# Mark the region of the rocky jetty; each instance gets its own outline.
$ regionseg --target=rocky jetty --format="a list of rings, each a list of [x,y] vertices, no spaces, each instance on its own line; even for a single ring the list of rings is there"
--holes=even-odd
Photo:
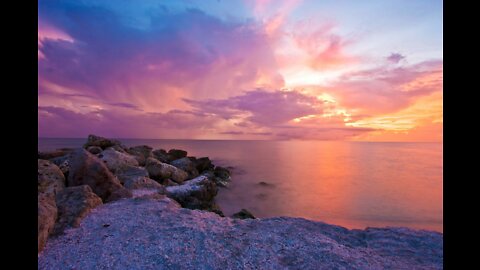
[[[50,152],[39,152],[38,167],[38,231],[39,269],[386,269],[441,269],[443,258],[443,235],[439,233],[398,228],[350,230],[337,226],[295,218],[280,218],[260,219],[244,208],[230,217],[225,217],[215,201],[219,187],[226,187],[231,180],[230,169],[214,165],[209,158],[188,156],[188,152],[180,149],[155,149],[145,145],[129,147],[123,145],[118,141],[90,134],[83,148],[73,149],[61,149]]]

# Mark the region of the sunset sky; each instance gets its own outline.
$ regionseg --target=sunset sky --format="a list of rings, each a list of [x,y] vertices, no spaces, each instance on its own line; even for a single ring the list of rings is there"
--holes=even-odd
[[[162,1],[158,0],[128,1],[122,0],[58,1],[38,0],[38,137],[84,137],[91,133],[114,138],[236,139],[274,139],[381,141],[442,141],[443,119],[442,1],[418,0],[341,1],[293,0],[189,0]]]

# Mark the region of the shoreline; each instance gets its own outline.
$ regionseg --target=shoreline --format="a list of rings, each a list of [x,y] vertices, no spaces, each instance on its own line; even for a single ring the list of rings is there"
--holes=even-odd
[[[443,233],[434,231],[410,229],[405,227],[395,227],[356,229],[350,229],[317,221],[292,217],[256,218],[245,208],[230,217],[225,217],[215,200],[218,190],[230,183],[230,169],[214,165],[208,157],[199,158],[187,156],[187,151],[176,149],[165,150],[152,148],[146,145],[126,147],[119,141],[91,135],[82,149],[60,149],[50,152],[39,152],[39,262],[58,263],[63,260],[54,253],[75,248],[75,245],[62,242],[75,232],[79,233],[95,219],[108,218],[111,213],[130,215],[135,223],[125,221],[123,229],[130,229],[143,222],[147,223],[156,216],[144,216],[140,219],[135,218],[135,214],[156,205],[168,219],[178,219],[180,225],[184,226],[188,219],[192,219],[199,224],[207,223],[213,226],[223,224],[235,228],[236,224],[255,224],[261,227],[264,234],[277,235],[282,227],[292,238],[288,241],[296,241],[294,234],[288,233],[292,226],[299,229],[307,223],[320,224],[323,230],[312,232],[312,237],[335,242],[344,249],[360,239],[370,231],[384,230],[387,234],[382,236],[393,239],[391,248],[387,245],[378,250],[370,250],[369,245],[359,244],[346,252],[351,256],[365,256],[369,252],[379,252],[380,257],[368,263],[380,266],[412,266],[412,261],[407,257],[393,257],[385,261],[380,256],[387,249],[400,247],[411,252],[419,252],[430,258],[426,262],[430,268],[440,269],[443,261]],[[406,243],[402,234],[414,235],[413,239],[426,237],[430,239],[421,243],[425,249],[416,250],[417,246]],[[142,237],[152,237],[161,231],[144,231]],[[348,257],[335,253],[328,258],[340,257],[344,258],[334,263],[340,263]],[[113,209],[118,203],[133,211]],[[272,220],[280,220],[276,227],[265,226]],[[347,236],[352,237],[348,243],[337,240]],[[200,228],[194,228],[193,233],[207,233]],[[312,252],[323,253],[315,246],[310,246]],[[217,263],[223,260],[220,255],[217,262],[209,265],[216,269]],[[221,240],[229,242],[228,235],[222,235]],[[270,265],[282,266],[282,259]],[[248,235],[250,229],[242,227],[243,233]],[[304,265],[311,268],[313,260]],[[122,235],[118,234],[118,241],[122,242]],[[46,254],[41,250],[46,243]],[[159,261],[160,265],[171,260]],[[96,260],[96,266],[104,262]],[[328,232],[334,230],[336,237]],[[93,238],[89,241],[101,241]],[[176,259],[170,262],[180,263]],[[174,241],[176,234],[169,241]],[[401,264],[395,264],[399,259]],[[144,245],[149,246],[148,240]]]

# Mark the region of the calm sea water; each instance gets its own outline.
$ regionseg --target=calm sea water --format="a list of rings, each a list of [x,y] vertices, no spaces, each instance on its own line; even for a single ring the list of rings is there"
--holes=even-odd
[[[289,216],[316,220],[351,228],[394,226],[402,226],[443,232],[443,143],[403,143],[359,142],[307,141],[220,141],[120,139],[125,145],[130,146],[145,144],[153,147],[166,149],[177,148],[187,150],[190,156],[209,156],[217,165],[234,167],[231,185],[226,189],[220,189],[217,200],[224,213],[230,215],[244,207],[258,217]],[[80,147],[87,139],[44,139],[38,138],[38,150],[51,150],[63,147]],[[267,186],[258,184],[266,181]]]

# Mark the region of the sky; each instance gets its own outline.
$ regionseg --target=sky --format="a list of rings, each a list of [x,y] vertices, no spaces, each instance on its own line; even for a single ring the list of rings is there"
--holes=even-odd
[[[396,141],[443,141],[443,88],[442,1],[426,0],[411,1],[395,0],[364,1],[268,0],[177,0],[173,1],[149,0],[138,1],[114,0],[38,0],[38,137],[81,138],[91,134],[117,138],[153,138],[176,139]]]

